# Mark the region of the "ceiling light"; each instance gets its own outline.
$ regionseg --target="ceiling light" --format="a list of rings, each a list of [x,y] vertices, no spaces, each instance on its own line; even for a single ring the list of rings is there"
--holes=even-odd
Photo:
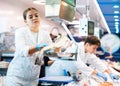
[[[115,25],[119,25],[119,22],[115,22]]]
[[[119,19],[114,19],[114,21],[119,21]]]
[[[115,27],[118,27],[120,25],[116,24],[115,23]]]
[[[10,15],[14,14],[14,11],[10,10],[2,10],[4,11],[0,11],[0,14],[6,15]]]
[[[45,4],[46,2],[46,0],[33,0],[33,3],[38,4]]]
[[[119,8],[119,5],[114,5],[113,8]]]
[[[116,33],[119,33],[119,28],[117,27],[115,27],[116,31]]]
[[[114,18],[119,18],[119,16],[115,15]]]
[[[119,14],[119,11],[114,11],[114,14]]]

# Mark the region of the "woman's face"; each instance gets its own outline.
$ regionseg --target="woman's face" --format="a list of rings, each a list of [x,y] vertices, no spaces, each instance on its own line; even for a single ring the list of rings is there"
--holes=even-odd
[[[36,10],[31,10],[27,12],[26,18],[25,22],[26,22],[28,26],[33,27],[38,27],[40,24],[40,16]]]
[[[92,53],[96,53],[95,52],[98,47],[98,45],[92,45],[88,43],[86,43],[85,46],[85,51],[92,54]]]

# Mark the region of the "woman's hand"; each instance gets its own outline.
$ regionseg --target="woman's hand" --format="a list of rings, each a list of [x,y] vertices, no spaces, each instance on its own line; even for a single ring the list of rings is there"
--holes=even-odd
[[[69,40],[66,36],[61,36],[61,38],[60,38],[54,43],[52,43],[52,44],[42,48],[40,51],[40,52],[42,55],[45,51],[56,48],[66,48],[72,45],[73,42]]]
[[[60,36],[62,37],[60,38],[56,41],[54,46],[55,48],[59,48],[60,47],[61,48],[62,47],[66,48],[72,45],[72,41],[69,40],[68,37],[64,36]]]

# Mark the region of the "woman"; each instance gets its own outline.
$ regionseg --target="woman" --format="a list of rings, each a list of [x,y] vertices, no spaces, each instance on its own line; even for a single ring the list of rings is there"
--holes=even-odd
[[[39,77],[40,69],[41,65],[39,63],[41,62],[42,64],[42,60],[40,60],[42,57],[44,51],[51,48],[57,47],[57,45],[52,43],[51,39],[48,33],[41,29],[40,20],[40,16],[37,9],[31,7],[31,8],[26,9],[23,13],[24,22],[26,23],[26,26],[25,26],[21,28],[16,30],[15,35],[15,42],[16,50],[15,55],[9,66],[7,73],[6,79],[5,82],[5,86],[37,86]],[[39,58],[40,61],[36,60]],[[60,44],[59,45],[60,47]],[[50,46],[47,46],[48,45]]]

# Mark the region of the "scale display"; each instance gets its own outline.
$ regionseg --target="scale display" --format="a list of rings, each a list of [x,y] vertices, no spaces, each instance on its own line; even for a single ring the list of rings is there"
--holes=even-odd
[[[101,39],[101,46],[104,51],[109,53],[113,53],[117,51],[120,47],[120,39],[117,35],[113,34],[108,34],[104,35]]]

